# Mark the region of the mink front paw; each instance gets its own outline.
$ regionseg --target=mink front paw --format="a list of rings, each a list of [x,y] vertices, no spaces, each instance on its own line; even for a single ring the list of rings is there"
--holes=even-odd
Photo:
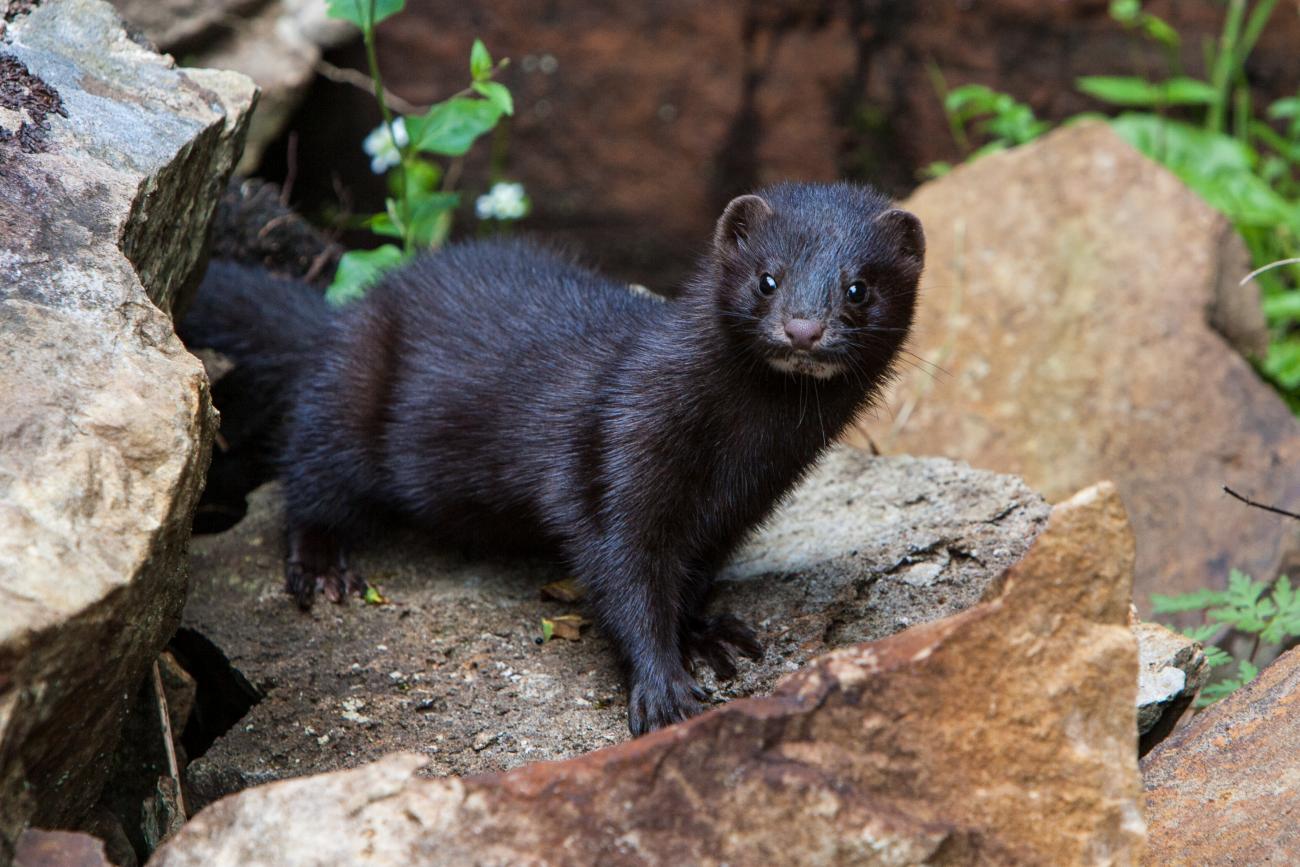
[[[335,604],[341,603],[350,593],[363,597],[368,588],[366,581],[349,568],[333,565],[322,568],[311,568],[302,562],[290,560],[286,563],[285,574],[286,580],[285,591],[294,597],[300,609],[304,611],[310,610],[316,594],[320,593]]]
[[[707,694],[683,668],[668,676],[649,676],[635,679],[631,687],[628,709],[629,729],[635,737],[673,724],[698,714],[703,708],[702,703],[708,698]]]
[[[687,659],[701,662],[713,669],[719,680],[731,680],[737,675],[736,653],[755,661],[763,659],[764,647],[754,631],[736,616],[727,613],[704,617],[692,617],[687,621],[682,641],[684,655]]]

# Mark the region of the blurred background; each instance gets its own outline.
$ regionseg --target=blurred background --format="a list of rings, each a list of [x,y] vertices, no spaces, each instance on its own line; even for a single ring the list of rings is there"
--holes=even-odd
[[[1134,75],[1163,79],[1169,59],[1165,47],[1113,18],[1108,0],[759,0],[747,3],[694,0],[496,0],[489,2],[408,1],[404,12],[378,24],[377,53],[389,93],[422,108],[463,88],[470,44],[480,37],[494,56],[512,59],[497,78],[512,90],[518,111],[504,124],[501,172],[524,184],[534,205],[525,227],[577,245],[587,259],[652,288],[669,289],[686,273],[721,208],[732,195],[778,179],[863,180],[901,197],[916,186],[932,162],[958,162],[981,141],[957,141],[944,106],[944,91],[974,82],[1011,95],[1047,122],[1115,107],[1079,92],[1075,80],[1086,75]],[[309,216],[382,210],[384,179],[373,174],[359,143],[381,120],[373,98],[358,85],[338,82],[340,68],[365,79],[366,56],[357,28],[325,25],[322,0],[114,0],[130,20],[188,65],[230,66],[250,73],[264,88],[262,117],[242,170],[282,183],[295,150],[298,157],[291,201]],[[1300,14],[1289,0],[1277,7],[1244,66],[1253,98],[1261,105],[1296,94],[1300,57]],[[1167,22],[1181,38],[1177,57],[1187,75],[1207,77],[1205,45],[1220,37],[1227,4],[1213,0],[1152,0],[1141,8]],[[462,187],[471,192],[487,189],[491,148],[480,146],[468,157]]]

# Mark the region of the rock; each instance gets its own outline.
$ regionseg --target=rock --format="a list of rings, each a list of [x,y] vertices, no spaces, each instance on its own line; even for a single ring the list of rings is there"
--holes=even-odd
[[[326,18],[326,4],[320,0],[164,0],[112,0],[127,21],[139,28],[163,50],[183,52],[187,65],[237,71],[254,80],[262,95],[248,132],[239,170],[244,175],[256,169],[266,146],[280,134],[313,78],[324,49],[360,35],[355,26]]]
[[[1103,484],[1059,505],[1023,560],[1007,572],[999,595],[966,611],[869,643],[833,651],[784,681],[771,697],[740,700],[648,737],[563,762],[540,763],[502,774],[430,780],[417,775],[428,758],[404,753],[356,770],[271,784],[222,800],[200,813],[150,861],[153,866],[351,863],[689,863],[696,864],[1135,863],[1145,838],[1133,739],[1137,651],[1126,621],[1133,563],[1133,541],[1115,488]]]
[[[542,619],[581,610],[578,605],[542,600],[540,589],[563,575],[548,563],[476,559],[430,551],[414,532],[359,552],[358,567],[394,604],[380,606],[319,604],[305,617],[282,592],[282,533],[277,492],[263,488],[252,499],[248,518],[226,535],[195,538],[191,548],[192,595],[186,608],[184,626],[209,638],[266,697],[186,771],[186,802],[194,809],[230,791],[285,777],[349,767],[397,750],[424,752],[434,773],[494,772],[532,761],[566,758],[627,738],[625,697],[612,646],[592,627],[578,640],[538,644]],[[717,606],[734,611],[757,628],[769,648],[762,663],[741,662],[739,679],[719,685],[706,670],[701,680],[720,700],[768,692],[779,679],[825,649],[881,636],[974,605],[1001,571],[1020,557],[1046,518],[1046,505],[1018,481],[939,460],[871,459],[850,449],[833,452],[778,518],[724,573]]]
[[[1208,680],[1210,672],[1202,646],[1198,642],[1155,623],[1135,622],[1132,626],[1139,648],[1139,680],[1137,701],[1138,731],[1141,736],[1140,752],[1144,754],[1168,734]]]
[[[926,225],[929,254],[913,351],[945,371],[920,364],[901,378],[889,401],[896,411],[868,421],[863,430],[883,453],[942,454],[1021,477],[1052,501],[1100,478],[1113,479],[1125,500],[1138,541],[1136,603],[1146,611],[1150,592],[1173,594],[1205,587],[1226,587],[1230,566],[1267,581],[1300,552],[1300,524],[1269,519],[1222,494],[1220,485],[1231,484],[1281,508],[1300,509],[1300,475],[1281,469],[1300,465],[1300,425],[1277,395],[1208,323],[1207,310],[1228,310],[1227,295],[1256,291],[1234,285],[1249,267],[1226,222],[1170,173],[1138,154],[1102,123],[1084,123],[1055,132],[1037,143],[971,163],[922,188],[905,203]]]
[[[1193,717],[1192,722],[1159,745],[1141,762],[1151,843],[1143,863],[1202,865],[1294,863],[1300,848],[1300,761],[1300,650],[1292,649],[1263,670],[1257,679]]]
[[[201,367],[176,340],[166,312],[195,277],[211,213],[240,147],[240,136],[255,93],[250,83],[233,73],[185,72],[127,38],[109,5],[91,0],[48,0],[8,25],[0,42],[4,79],[26,102],[0,110],[0,458],[0,861],[5,861],[23,824],[65,827],[83,817],[99,796],[127,702],[178,622],[186,588],[183,553],[214,427]]]
[[[61,831],[48,831],[29,829],[18,838],[13,867],[113,867],[108,859],[102,841],[84,833]]]

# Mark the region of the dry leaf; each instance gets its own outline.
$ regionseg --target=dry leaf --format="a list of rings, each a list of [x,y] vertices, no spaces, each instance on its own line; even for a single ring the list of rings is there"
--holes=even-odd
[[[570,578],[552,582],[543,586],[541,592],[544,598],[567,603],[573,603],[583,599],[584,591],[575,580]]]

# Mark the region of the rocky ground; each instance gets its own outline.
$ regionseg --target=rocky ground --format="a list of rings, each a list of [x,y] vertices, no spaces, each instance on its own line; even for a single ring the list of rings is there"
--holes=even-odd
[[[413,534],[392,538],[361,553],[357,566],[390,600],[386,605],[318,605],[304,616],[281,591],[282,534],[275,488],[258,491],[246,519],[228,533],[195,539],[191,546],[191,594],[182,625],[212,641],[263,696],[260,701],[185,774],[192,806],[251,784],[353,766],[401,749],[426,755],[426,773],[443,775],[505,770],[532,761],[566,758],[627,739],[625,695],[610,644],[593,628],[584,628],[577,642],[556,638],[541,645],[542,619],[581,613],[580,604],[544,599],[540,588],[565,576],[550,563],[471,559],[430,550]],[[777,680],[829,649],[869,640],[970,607],[982,598],[1004,569],[1021,557],[1047,517],[1047,504],[1016,480],[940,460],[878,459],[847,449],[834,452],[773,522],[725,571],[715,606],[734,612],[757,628],[768,648],[761,663],[741,662],[739,679],[720,685],[706,669],[701,680],[718,701],[770,692]]]

